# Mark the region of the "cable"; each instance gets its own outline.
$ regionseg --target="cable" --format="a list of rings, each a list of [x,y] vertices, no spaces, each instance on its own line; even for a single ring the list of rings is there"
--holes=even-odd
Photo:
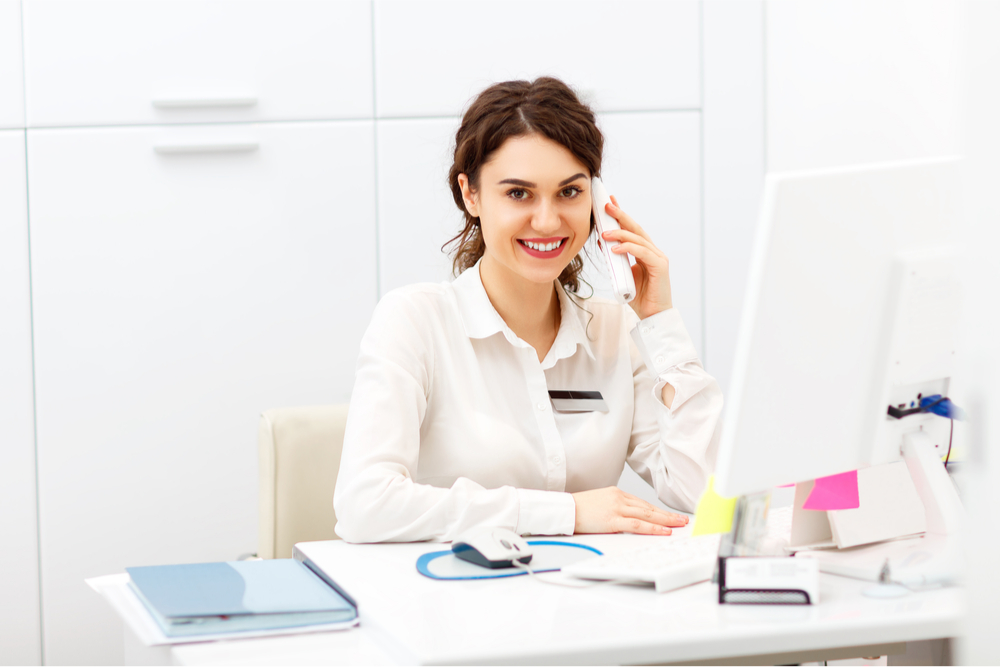
[[[961,410],[951,402],[949,398],[939,395],[933,396],[925,397],[921,400],[920,411],[924,413],[930,413],[950,419],[950,424],[949,443],[948,448],[944,462],[944,467],[947,469],[952,449],[954,430],[954,422],[955,418],[961,418]]]
[[[920,400],[919,411],[923,413],[930,413],[950,419],[957,419],[961,420],[965,418],[963,411],[948,398],[938,394],[931,396],[925,396]]]
[[[950,419],[950,425],[949,442],[944,464],[945,469],[947,469],[952,449],[954,430],[954,423],[955,419],[963,419],[963,412],[947,397],[939,395],[923,397],[919,407],[921,412],[934,414]]]
[[[952,417],[951,421],[949,439],[949,443],[945,459],[944,464],[945,469],[947,470],[950,457],[950,454],[952,450],[952,446],[954,430],[954,420]]]

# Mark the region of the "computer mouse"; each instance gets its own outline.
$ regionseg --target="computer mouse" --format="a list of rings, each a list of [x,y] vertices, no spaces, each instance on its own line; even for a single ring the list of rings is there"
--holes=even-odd
[[[457,536],[452,545],[452,550],[457,557],[487,568],[503,568],[514,567],[514,560],[524,564],[530,563],[532,556],[531,548],[523,538],[511,530],[495,527],[478,527],[466,531]]]

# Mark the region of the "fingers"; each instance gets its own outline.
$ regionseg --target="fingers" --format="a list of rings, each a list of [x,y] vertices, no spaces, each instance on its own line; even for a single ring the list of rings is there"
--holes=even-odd
[[[639,519],[645,522],[667,527],[682,527],[688,524],[688,520],[686,516],[666,512],[647,503],[645,507],[639,506],[628,506],[621,511],[621,515],[626,518],[633,519]]]
[[[652,239],[638,223],[615,204],[605,206],[606,212],[614,218],[622,228],[636,233],[652,243]],[[611,200],[615,201],[613,196]]]
[[[621,492],[623,505],[619,507],[619,511],[623,517],[631,519],[638,519],[645,522],[667,527],[682,527],[688,524],[689,518],[685,515],[668,512],[626,492]]]
[[[648,265],[664,264],[668,261],[666,257],[651,249],[648,246],[635,243],[628,242],[626,243],[620,243],[610,250],[616,254],[628,253]]]
[[[574,533],[597,533],[624,532],[653,535],[670,535],[673,528],[687,525],[687,516],[665,511],[616,487],[604,487],[606,488],[574,493],[573,497],[576,508]]]
[[[615,532],[654,535],[670,535],[672,532],[671,528],[664,526],[648,522],[635,518],[626,518],[622,517],[619,521]]]
[[[605,240],[612,241],[617,241],[620,243],[631,243],[644,246],[648,248],[660,257],[666,258],[666,256],[647,238],[633,232],[623,230],[614,230],[605,232],[602,236]]]

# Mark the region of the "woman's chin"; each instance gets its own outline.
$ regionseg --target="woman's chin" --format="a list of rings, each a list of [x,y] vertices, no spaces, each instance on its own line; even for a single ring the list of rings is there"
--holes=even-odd
[[[508,279],[516,277],[528,283],[551,285],[553,281],[557,280],[570,261],[562,258],[545,260],[531,257],[519,257],[506,257],[492,269],[503,267],[500,274],[507,273]],[[490,270],[491,275],[495,272]]]
[[[559,278],[567,264],[560,263],[553,266],[526,266],[522,264],[519,275],[527,281],[539,284],[550,284]]]

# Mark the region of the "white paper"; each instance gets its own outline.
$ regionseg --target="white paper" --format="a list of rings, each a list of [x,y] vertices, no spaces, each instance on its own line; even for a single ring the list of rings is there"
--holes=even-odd
[[[925,508],[904,461],[858,469],[858,480],[860,507],[855,509],[831,510],[827,512],[834,539],[840,549],[921,533],[926,530]]]
[[[144,605],[129,586],[130,576],[126,573],[86,579],[86,583],[108,601],[140,641],[147,646],[167,645],[254,637],[311,633],[347,629],[358,625],[359,619],[346,622],[276,629],[210,634],[196,636],[174,637],[167,637]]]

